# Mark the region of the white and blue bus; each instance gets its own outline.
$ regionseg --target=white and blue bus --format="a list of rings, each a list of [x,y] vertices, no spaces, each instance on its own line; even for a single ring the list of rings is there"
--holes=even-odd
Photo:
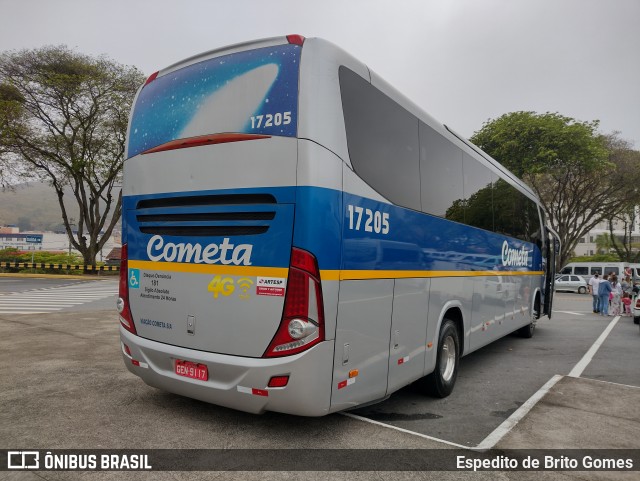
[[[556,237],[545,225],[543,212],[533,192],[497,162],[421,110],[356,59],[325,40],[292,35],[236,45],[192,57],[151,75],[136,97],[129,124],[123,190],[123,249],[119,299],[121,348],[127,368],[153,387],[216,404],[254,413],[273,411],[309,416],[319,416],[381,400],[416,380],[440,398],[452,393],[461,357],[516,330],[530,338],[540,315],[551,315]]]

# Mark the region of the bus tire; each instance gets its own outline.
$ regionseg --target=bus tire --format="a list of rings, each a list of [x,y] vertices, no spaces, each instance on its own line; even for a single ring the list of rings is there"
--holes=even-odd
[[[425,383],[428,393],[436,397],[443,398],[449,396],[453,390],[457,377],[460,354],[460,343],[458,330],[454,321],[450,319],[444,318],[438,338],[438,345],[436,355],[436,363],[434,371],[425,378]]]
[[[534,309],[531,315],[531,322],[527,325],[520,328],[517,332],[520,337],[527,338],[532,338],[534,334],[535,330],[536,322],[540,315],[540,302],[539,297],[537,297],[534,305]]]

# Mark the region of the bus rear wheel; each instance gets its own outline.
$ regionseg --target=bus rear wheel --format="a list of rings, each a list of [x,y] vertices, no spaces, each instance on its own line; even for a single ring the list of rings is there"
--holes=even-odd
[[[443,398],[449,396],[453,390],[457,377],[460,354],[460,342],[458,330],[454,321],[450,319],[444,318],[441,328],[438,339],[435,370],[425,378],[425,386],[430,394],[436,397]]]
[[[531,321],[528,325],[524,326],[517,331],[518,335],[524,338],[532,338],[534,334],[537,319],[539,319],[540,315],[540,299],[537,295],[531,315]]]

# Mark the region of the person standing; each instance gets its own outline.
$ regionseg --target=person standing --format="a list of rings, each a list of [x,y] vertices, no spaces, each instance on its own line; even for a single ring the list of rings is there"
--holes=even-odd
[[[596,313],[600,312],[599,305],[599,297],[598,288],[601,281],[597,272],[596,272],[589,281],[588,284],[593,300],[593,312]]]
[[[631,285],[630,278],[628,277],[624,277],[621,281],[620,283],[623,293],[629,293],[631,290]]]
[[[622,292],[623,292],[620,284],[617,280],[617,276],[613,275],[611,282],[612,291],[611,304],[611,315],[615,316],[619,316],[621,313],[621,309],[622,305],[621,300]]]
[[[609,296],[612,291],[612,287],[609,281],[607,276],[603,276],[603,278],[599,284],[598,288],[599,298],[599,305],[600,315],[604,316],[608,316],[609,300]]]

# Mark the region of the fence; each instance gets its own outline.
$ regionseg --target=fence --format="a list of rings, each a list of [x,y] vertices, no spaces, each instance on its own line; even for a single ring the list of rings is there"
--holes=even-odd
[[[43,263],[8,262],[0,262],[0,268],[11,269],[11,268],[18,269],[36,269],[81,270],[85,272],[115,272],[119,271],[119,265],[106,265],[98,266],[65,264]]]

